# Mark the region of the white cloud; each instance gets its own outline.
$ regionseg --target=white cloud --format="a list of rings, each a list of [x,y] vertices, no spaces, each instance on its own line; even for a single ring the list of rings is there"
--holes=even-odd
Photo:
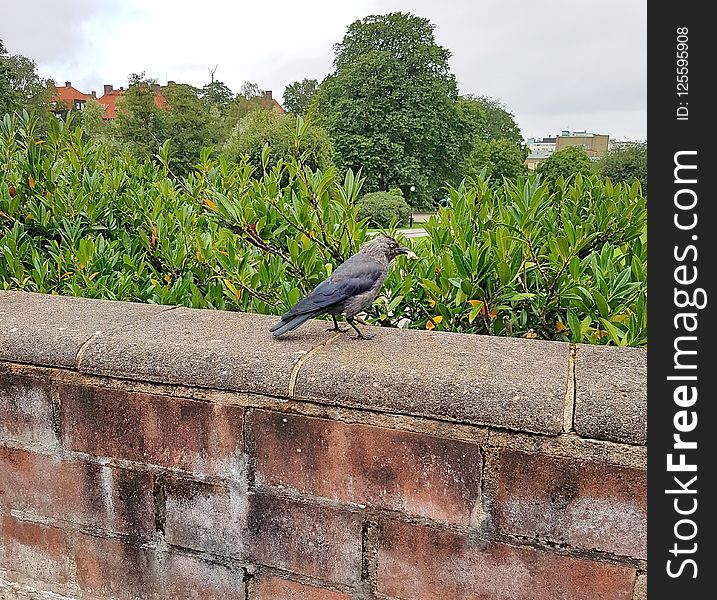
[[[646,138],[646,0],[588,2],[581,0],[544,0],[535,3],[522,0],[453,0],[440,3],[426,0],[355,0],[349,3],[324,0],[303,3],[278,0],[268,2],[125,0],[98,2],[90,0],[36,0],[32,2],[11,2],[3,10],[0,37],[10,52],[24,54],[38,63],[40,73],[62,82],[70,79],[78,89],[102,91],[102,84],[125,85],[129,74],[142,71],[163,83],[168,79],[200,86],[209,81],[209,69],[219,65],[215,76],[237,92],[244,81],[253,81],[280,97],[286,84],[308,77],[320,80],[332,70],[333,44],[340,41],[350,23],[365,16],[401,10],[425,17],[435,24],[436,41],[452,51],[451,66],[462,92],[499,97],[514,114],[525,136],[541,136],[564,128],[593,130],[619,137]]]

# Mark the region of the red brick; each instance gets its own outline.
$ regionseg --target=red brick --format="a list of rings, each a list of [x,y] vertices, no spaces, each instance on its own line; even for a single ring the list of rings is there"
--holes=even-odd
[[[52,447],[57,446],[57,439],[53,426],[53,414],[51,398],[51,387],[49,382],[12,375],[0,374],[0,440],[9,440],[40,444]]]
[[[351,600],[351,597],[345,594],[331,590],[305,585],[298,582],[288,580],[274,577],[260,579],[257,591],[258,595],[257,600]]]
[[[122,541],[79,535],[75,539],[75,560],[77,567],[77,582],[84,595],[108,596],[119,600],[135,600],[139,598],[166,599],[198,599],[215,600],[219,598],[244,600],[244,585],[241,571],[222,565],[205,561],[197,557],[158,551],[149,547],[136,546]]]
[[[478,445],[422,434],[411,433],[373,426],[359,425],[266,411],[255,411],[248,420],[256,445],[256,481],[264,485],[291,488],[300,492],[353,504],[403,511],[412,515],[455,524],[471,525],[474,508],[480,501],[482,459]]]
[[[245,489],[241,489],[237,486],[214,485],[178,479],[169,479],[164,482],[166,496],[165,505],[165,520],[164,531],[167,542],[173,545],[206,551],[227,556],[241,555],[241,546],[243,527],[245,523],[247,498]]]
[[[583,549],[594,549],[637,558],[646,558],[647,513],[646,504],[646,474],[644,470],[616,466],[601,462],[551,457],[545,455],[504,450],[500,458],[498,488],[496,502],[496,521],[498,529],[503,532],[560,543]]]
[[[64,587],[69,582],[69,554],[65,532],[60,529],[17,519],[5,513],[0,519],[0,567],[9,571],[10,578],[16,574],[35,580]],[[61,591],[61,588],[52,588],[56,591]]]
[[[361,522],[358,515],[330,508],[304,504],[261,494],[250,494],[247,522],[246,546],[248,554],[255,563],[317,578],[332,584],[351,584],[359,580],[361,563]]]
[[[97,456],[118,458],[176,468],[207,475],[230,477],[241,477],[243,473],[242,446],[243,408],[202,402],[167,396],[128,392],[107,388],[67,385],[60,388],[62,415],[63,443],[67,448]]]
[[[162,557],[165,565],[164,570],[159,570],[160,587],[163,591],[163,596],[169,599],[197,599],[216,600],[220,599],[233,600],[243,600],[245,596],[243,573],[239,570],[233,570],[225,566],[190,556],[177,554],[167,554]]]
[[[631,600],[636,571],[628,567],[563,556],[533,548],[485,542],[455,533],[435,530],[426,527],[401,523],[390,523],[382,526],[378,555],[378,592],[401,600],[414,600],[418,598],[448,598],[455,600]]]
[[[113,531],[148,536],[154,532],[154,506],[152,492],[152,480],[149,474],[47,455],[37,454],[22,450],[0,447],[0,504],[10,508],[25,510],[51,518],[86,525],[90,525]]]

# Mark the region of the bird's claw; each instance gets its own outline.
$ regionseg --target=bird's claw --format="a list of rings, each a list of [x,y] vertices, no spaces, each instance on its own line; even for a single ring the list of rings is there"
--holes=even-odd
[[[374,334],[360,334],[358,335],[353,337],[350,339],[357,340],[361,339],[364,340],[370,340],[374,338]]]
[[[334,327],[331,327],[326,329],[327,332],[338,332],[343,333],[349,330],[346,328],[342,328],[338,326]]]

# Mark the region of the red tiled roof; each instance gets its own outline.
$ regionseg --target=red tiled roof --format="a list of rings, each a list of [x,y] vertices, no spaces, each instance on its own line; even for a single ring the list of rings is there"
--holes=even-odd
[[[57,102],[62,102],[72,108],[76,101],[86,101],[94,98],[92,95],[81,92],[69,84],[64,86],[55,88],[55,94],[52,101]],[[108,119],[114,119],[116,116],[117,108],[116,103],[118,98],[126,91],[124,88],[112,89],[96,100],[105,107],[103,118]],[[264,96],[258,97],[266,108],[272,108],[281,113],[286,113],[285,109],[281,106],[277,100],[271,97],[271,92],[267,92]],[[159,92],[154,92],[154,102],[156,107],[162,109],[168,107],[169,103],[163,95]],[[106,89],[112,86],[105,86]]]
[[[166,99],[162,94],[157,92],[156,94],[155,92],[154,102],[157,107],[161,109],[169,106],[169,102]]]
[[[52,98],[52,102],[62,102],[72,104],[76,101],[86,101],[92,98],[92,96],[81,92],[69,84],[69,86],[55,87],[55,93]]]
[[[109,119],[113,119],[116,117],[117,107],[116,105],[117,99],[126,91],[122,88],[110,91],[99,98],[98,102],[106,107],[102,118]],[[154,96],[154,103],[156,107],[161,109],[167,107],[169,104],[165,97],[157,91]]]
[[[119,90],[113,90],[98,98],[99,103],[105,106],[105,110],[103,116],[106,119],[114,119],[116,115],[116,102],[124,90]]]

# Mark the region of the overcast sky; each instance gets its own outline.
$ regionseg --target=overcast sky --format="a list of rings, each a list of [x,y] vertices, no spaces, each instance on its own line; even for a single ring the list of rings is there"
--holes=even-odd
[[[191,0],[0,0],[0,36],[10,54],[21,54],[37,62],[40,75],[53,78],[59,86],[67,80],[83,92],[97,91],[101,96],[103,84],[126,85],[129,74],[142,72],[164,84],[168,79],[201,87],[210,80],[209,69],[217,67],[215,77],[237,92],[245,81],[255,82],[279,99],[286,85],[306,77],[320,80],[332,70],[333,44],[341,40],[349,23],[368,15],[404,11],[429,19],[435,26],[435,39],[452,53],[450,64],[461,92],[498,97],[514,115],[524,136],[541,137],[568,129],[607,134],[617,139],[646,139],[646,0],[443,0],[357,0],[271,1]]]

